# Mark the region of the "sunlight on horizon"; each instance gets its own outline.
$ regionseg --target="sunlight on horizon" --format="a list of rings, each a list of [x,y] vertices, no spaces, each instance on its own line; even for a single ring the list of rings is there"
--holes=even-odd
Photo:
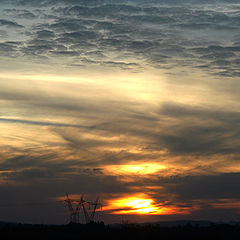
[[[111,214],[121,214],[126,215],[124,214],[137,215],[161,215],[182,214],[189,214],[189,209],[187,208],[180,208],[176,206],[165,206],[161,203],[156,203],[154,199],[152,199],[144,194],[135,194],[137,195],[123,197],[115,199],[108,200],[108,204],[104,207],[103,206],[103,211],[110,211]]]

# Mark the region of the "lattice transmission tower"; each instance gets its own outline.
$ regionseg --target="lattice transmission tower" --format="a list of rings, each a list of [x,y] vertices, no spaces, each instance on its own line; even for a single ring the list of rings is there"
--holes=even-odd
[[[80,198],[80,200],[71,199],[67,193],[66,194],[66,199],[63,201],[68,204],[67,205],[69,210],[69,219],[71,223],[79,223],[80,221],[80,211],[82,210],[84,214],[85,222],[87,224],[91,222],[94,222],[94,218],[95,216],[96,210],[102,207],[102,205],[100,202],[99,197],[93,202],[87,201],[85,200],[83,194]]]

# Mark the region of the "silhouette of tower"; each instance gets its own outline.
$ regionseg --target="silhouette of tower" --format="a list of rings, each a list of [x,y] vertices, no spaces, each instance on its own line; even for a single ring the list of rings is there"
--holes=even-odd
[[[94,219],[97,208],[101,208],[102,206],[102,204],[100,202],[99,197],[93,202],[88,201],[84,200],[84,196],[82,195],[80,198],[80,200],[76,200],[70,199],[68,194],[66,192],[66,199],[63,201],[66,202],[69,210],[69,217],[70,223],[79,223],[80,217],[79,219],[81,209],[82,209],[84,214],[85,222],[87,224],[91,222],[94,222]]]
[[[70,223],[79,223],[79,217],[80,207],[79,203],[74,200],[70,199],[68,195],[68,193],[66,193],[66,199],[63,201],[67,203],[69,211],[69,215],[70,215],[69,217]]]

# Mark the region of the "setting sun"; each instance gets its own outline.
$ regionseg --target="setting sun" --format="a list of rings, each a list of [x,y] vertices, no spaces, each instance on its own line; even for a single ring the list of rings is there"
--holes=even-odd
[[[155,203],[153,199],[149,198],[148,198],[144,195],[139,194],[131,197],[124,197],[116,199],[110,200],[108,201],[108,205],[103,209],[106,210],[110,210],[112,214],[123,214],[152,215],[157,215],[172,214],[180,212],[180,209],[176,209],[175,207],[167,207],[163,206],[160,204]]]

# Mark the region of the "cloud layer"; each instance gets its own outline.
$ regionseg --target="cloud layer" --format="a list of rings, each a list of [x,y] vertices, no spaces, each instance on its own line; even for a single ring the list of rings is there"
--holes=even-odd
[[[89,3],[82,1],[55,1],[20,1],[17,6],[7,6],[3,11],[4,18],[0,20],[1,26],[7,26],[13,28],[21,28],[22,42],[6,41],[1,44],[12,45],[9,49],[3,48],[2,52],[10,55],[14,52],[13,56],[26,57],[44,59],[49,59],[50,63],[57,58],[64,58],[63,64],[69,66],[75,66],[84,68],[89,65],[123,69],[124,70],[140,71],[146,67],[161,68],[187,67],[203,69],[211,73],[228,77],[239,76],[238,68],[240,47],[238,25],[239,21],[238,4],[226,4],[216,5],[214,1],[195,4],[191,4],[187,1],[173,6],[164,4],[160,2],[152,3],[142,2],[138,4],[128,1],[118,4],[113,1],[96,1]],[[28,11],[21,6],[32,6]],[[36,9],[34,5],[40,5],[40,8]]]

